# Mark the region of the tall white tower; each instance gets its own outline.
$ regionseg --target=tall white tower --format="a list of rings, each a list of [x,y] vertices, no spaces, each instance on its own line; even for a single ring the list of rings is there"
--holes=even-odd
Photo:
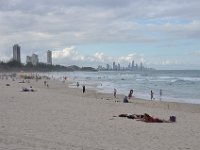
[[[20,51],[20,46],[17,44],[16,43],[13,47],[13,60],[18,61],[16,62],[21,62]]]

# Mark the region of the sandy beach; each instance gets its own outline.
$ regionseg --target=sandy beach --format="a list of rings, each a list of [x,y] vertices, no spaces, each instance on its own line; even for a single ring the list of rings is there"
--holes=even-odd
[[[139,150],[200,150],[200,105],[196,104],[177,103],[173,102],[148,101],[139,99],[131,99],[131,103],[126,104],[122,102],[124,95],[117,95],[117,99],[114,99],[112,94],[97,93],[95,90],[87,90],[84,95],[81,88],[68,88],[68,82],[64,83],[56,80],[48,80],[49,87],[44,86],[44,79],[40,80],[30,80],[30,83],[18,83],[22,80],[17,78],[14,82],[10,79],[6,80],[0,80],[0,150],[132,150],[130,149]],[[172,123],[147,123],[126,118],[112,117],[124,113],[142,114],[147,113],[158,118],[167,119],[171,116],[176,116],[178,122]],[[31,87],[37,91],[33,92],[21,92],[22,87]],[[10,87],[5,85],[10,83]]]

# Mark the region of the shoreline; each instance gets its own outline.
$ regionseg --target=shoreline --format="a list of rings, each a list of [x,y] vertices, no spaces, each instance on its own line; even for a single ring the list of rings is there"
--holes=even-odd
[[[144,107],[159,108],[167,110],[186,111],[196,113],[200,113],[200,104],[189,103],[183,102],[163,101],[153,100],[146,100],[146,99],[131,97],[133,98],[129,99],[129,103],[127,104],[134,105],[138,105]],[[63,89],[66,89],[71,92],[67,92],[65,93],[73,96],[75,92],[77,96],[83,96],[86,98],[92,98],[99,99],[107,101],[110,101],[114,103],[118,103],[118,102],[123,103],[123,100],[126,95],[121,94],[117,94],[117,98],[114,98],[113,93],[108,93],[98,92],[95,88],[94,90],[90,89],[89,88],[88,90],[86,86],[86,92],[85,94],[82,94],[82,88],[78,87],[69,87],[69,84],[73,82],[69,81],[66,81],[64,84],[62,83],[63,82],[56,79],[55,80],[51,80],[50,84],[51,84],[62,87],[63,86]],[[53,86],[52,88],[54,89]],[[116,100],[117,102],[115,102]],[[57,84],[59,85],[56,85]],[[51,87],[50,88],[51,90]]]

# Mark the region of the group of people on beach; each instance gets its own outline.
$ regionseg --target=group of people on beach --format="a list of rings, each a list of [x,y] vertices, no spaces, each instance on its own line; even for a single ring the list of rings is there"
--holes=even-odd
[[[133,96],[133,89],[131,89],[128,95],[129,96],[125,96],[123,101],[124,103],[128,103],[128,99],[131,99]],[[115,87],[113,93],[114,94],[114,98],[117,98],[117,89]]]
[[[83,95],[86,91],[86,86],[84,85],[83,84],[82,89]],[[79,82],[76,83],[77,89],[80,85]]]
[[[127,103],[129,98],[130,100],[133,96],[133,89],[131,89],[127,97],[126,95],[124,98],[124,103]],[[153,100],[155,99],[154,94],[154,93],[151,89],[150,94],[150,99]],[[162,96],[163,94],[162,89],[160,89],[159,94],[160,98],[158,99],[162,100]],[[117,90],[115,87],[113,93],[114,94],[114,98],[118,97],[117,96]]]
[[[154,93],[151,89],[151,95],[150,93],[151,97],[151,101],[152,100],[156,99],[154,97]],[[158,99],[162,100],[162,94],[163,96],[162,92],[163,94],[162,89],[160,89],[159,94],[160,98]]]

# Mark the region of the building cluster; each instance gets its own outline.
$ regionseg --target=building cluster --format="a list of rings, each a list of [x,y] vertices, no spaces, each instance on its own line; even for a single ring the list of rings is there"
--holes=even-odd
[[[19,45],[17,44],[16,43],[13,47],[13,60],[14,60],[21,63],[21,56],[20,49],[21,49]],[[31,55],[33,56],[27,56],[26,59],[26,63],[29,64],[33,64],[31,65],[36,66],[39,62],[39,60],[38,55],[34,54]],[[47,53],[47,64],[52,65],[52,51],[48,50]]]
[[[31,55],[33,56],[27,56],[26,58],[26,62],[27,64],[31,64],[35,66],[39,63],[39,60],[38,55],[34,54]]]
[[[135,64],[134,59],[132,62],[128,64],[129,65],[125,67],[121,67],[120,63],[113,62],[113,63],[112,65],[108,64],[107,63],[105,67],[104,67],[100,65],[98,66],[98,70],[107,71],[140,71],[149,70],[149,68],[144,67],[142,62],[139,64],[141,65]]]

